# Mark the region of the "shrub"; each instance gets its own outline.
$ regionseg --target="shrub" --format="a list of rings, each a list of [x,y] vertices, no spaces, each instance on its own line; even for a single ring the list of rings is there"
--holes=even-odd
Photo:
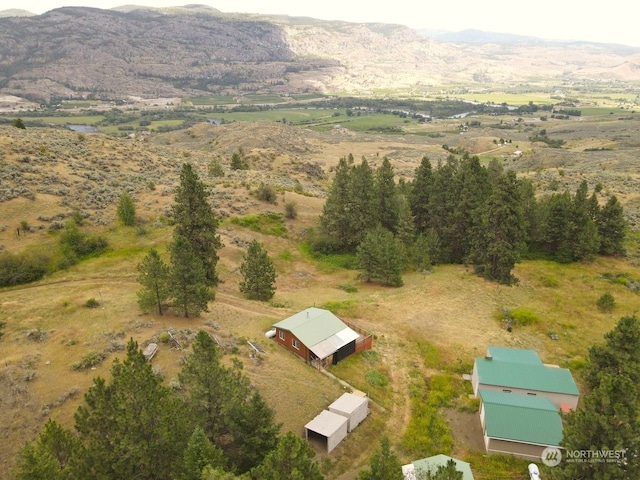
[[[348,293],[354,293],[358,292],[358,291],[357,287],[347,283],[345,283],[337,286],[337,288],[338,288]]]
[[[511,316],[513,320],[517,323],[521,325],[528,325],[534,323],[538,323],[540,320],[539,316],[531,310],[526,308],[517,308],[512,310],[511,311]]]
[[[72,370],[85,370],[91,368],[100,364],[106,357],[105,353],[100,352],[92,351],[83,356],[81,360],[75,363],[71,366]]]
[[[608,291],[597,300],[596,304],[599,309],[604,312],[609,312],[613,310],[615,306],[615,300],[613,296]]]
[[[49,259],[43,255],[38,255],[26,253],[14,254],[7,252],[2,252],[0,255],[0,287],[23,284],[42,279],[47,272],[47,266]]]
[[[374,369],[367,371],[365,376],[366,380],[371,386],[378,387],[385,387],[388,383],[388,378],[382,373],[377,370]]]
[[[210,177],[224,177],[225,173],[218,159],[212,159],[208,166],[208,173]]]
[[[289,202],[285,204],[285,217],[288,219],[296,219],[298,214],[296,204],[293,202]]]
[[[99,302],[94,298],[90,298],[84,303],[84,307],[89,308],[96,308],[99,306]]]
[[[277,193],[273,186],[265,184],[264,182],[261,182],[256,192],[256,196],[259,200],[264,201],[275,204],[277,199]]]

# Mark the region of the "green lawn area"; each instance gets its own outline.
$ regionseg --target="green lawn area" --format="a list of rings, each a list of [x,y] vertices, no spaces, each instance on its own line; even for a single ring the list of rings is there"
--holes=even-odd
[[[576,108],[581,111],[582,116],[590,116],[613,115],[623,115],[632,113],[628,110],[618,108],[596,107],[589,107],[585,108]]]

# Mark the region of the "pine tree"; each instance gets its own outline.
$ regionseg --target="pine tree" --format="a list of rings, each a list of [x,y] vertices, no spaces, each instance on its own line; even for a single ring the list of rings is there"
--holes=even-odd
[[[453,207],[452,215],[451,234],[448,247],[451,253],[451,261],[455,263],[461,263],[465,261],[470,252],[475,236],[482,235],[481,227],[482,217],[486,202],[491,190],[488,173],[481,164],[477,156],[470,157],[466,155],[460,163],[455,179],[457,198]]]
[[[179,480],[201,480],[203,472],[206,467],[217,468],[222,468],[225,463],[224,453],[210,442],[202,428],[196,426],[187,444],[180,467]]]
[[[388,158],[384,156],[382,164],[375,172],[375,189],[377,196],[377,221],[386,229],[393,233],[396,232],[398,220],[398,198],[394,170]]]
[[[220,364],[219,350],[209,335],[203,331],[197,334],[192,347],[192,354],[188,356],[179,375],[179,380],[188,392],[188,404],[192,413],[211,442],[223,450],[231,466],[240,472],[244,472],[260,463],[269,452],[275,448],[280,425],[274,423],[274,414],[264,401],[258,392],[251,391],[249,381],[241,372],[242,365],[235,361],[229,369]]]
[[[151,249],[149,253],[137,267],[139,274],[137,281],[143,286],[137,293],[139,305],[144,312],[156,310],[160,316],[164,314],[163,307],[167,304],[170,294],[169,280],[170,276],[169,267],[164,263],[155,249]]]
[[[471,255],[477,273],[490,279],[505,284],[512,284],[516,280],[511,273],[515,265],[520,259],[525,247],[525,230],[518,181],[514,172],[509,171],[497,180],[492,194],[488,200],[482,215],[483,224],[481,228],[482,236],[478,236]]]
[[[360,277],[366,281],[379,280],[383,285],[392,286],[401,286],[403,283],[401,275],[403,268],[403,260],[400,246],[398,240],[394,238],[393,234],[380,225],[368,232],[356,251],[358,267],[361,272]]]
[[[414,218],[417,233],[424,233],[431,226],[430,221],[430,215],[429,208],[431,191],[433,187],[433,178],[432,167],[429,159],[426,156],[422,158],[420,165],[415,171],[415,176],[409,200],[412,213]]]
[[[345,158],[341,158],[336,168],[336,173],[332,183],[320,218],[320,222],[322,233],[335,243],[340,250],[347,251],[352,247],[352,242],[355,235],[355,231],[353,219],[354,212],[349,209],[352,202],[351,177],[351,168],[349,167]]]
[[[250,477],[255,480],[265,480],[269,479],[288,480],[324,480],[318,464],[315,460],[316,453],[307,442],[296,435],[292,432],[287,432],[279,441],[276,449],[269,453],[261,464],[250,471]]]
[[[249,245],[247,252],[240,267],[240,272],[243,278],[239,286],[241,292],[249,299],[265,301],[270,300],[273,296],[275,292],[275,287],[276,273],[275,268],[265,249],[255,238]]]
[[[75,426],[83,446],[80,453],[76,455],[77,463],[73,465],[74,478],[94,478],[120,480],[126,478],[157,480],[173,478],[174,470],[182,455],[193,427],[182,402],[166,387],[162,385],[163,378],[153,372],[151,365],[140,351],[136,342],[131,339],[127,346],[127,355],[124,361],[115,360],[111,369],[111,381],[97,377],[85,396],[85,404],[80,406],[75,415]]]
[[[399,196],[399,206],[397,230],[396,237],[402,259],[403,269],[408,265],[412,257],[412,251],[416,236],[415,224],[408,201],[404,196]]]
[[[458,193],[455,179],[458,163],[455,158],[450,157],[445,165],[438,163],[438,167],[433,173],[433,186],[431,194],[429,196],[429,204],[428,208],[431,228],[435,230],[440,240],[439,258],[431,259],[436,263],[452,263],[454,258],[453,252],[451,247],[455,242],[454,214],[457,203]]]
[[[208,311],[208,302],[213,299],[213,295],[208,286],[205,270],[199,256],[193,251],[192,246],[185,237],[177,235],[168,247],[171,257],[170,279],[169,288],[172,307],[178,312],[185,317],[199,316],[201,312]]]
[[[231,412],[232,424],[232,434],[233,440],[227,450],[227,455],[235,470],[241,473],[247,472],[264,461],[265,457],[278,446],[278,437],[281,425],[275,422],[275,412],[271,409],[258,391],[254,391],[249,397],[242,398],[233,403],[234,407]]]
[[[351,226],[353,230],[352,236],[349,242],[349,248],[351,252],[362,240],[366,232],[372,228],[377,222],[376,199],[374,172],[367,162],[366,158],[363,157],[360,165],[353,167],[350,174],[350,189],[351,193],[349,202],[347,206],[350,217]]]
[[[597,224],[599,234],[601,240],[600,253],[604,255],[624,255],[625,251],[624,245],[627,223],[624,216],[623,208],[616,196],[611,196],[601,211]]]
[[[128,192],[124,191],[120,196],[119,201],[117,205],[117,216],[119,220],[123,225],[127,226],[131,226],[135,225],[136,215],[136,210],[134,200]]]
[[[544,213],[544,233],[543,237],[546,251],[558,261],[566,263],[573,261],[573,250],[571,242],[572,220],[572,201],[571,196],[567,190],[562,194],[555,194],[545,201],[543,205]]]
[[[605,335],[605,344],[591,347],[585,374],[585,380],[590,390],[582,398],[577,410],[568,414],[561,444],[565,451],[586,450],[594,451],[613,450],[626,453],[620,463],[582,462],[562,462],[551,470],[551,478],[558,480],[584,480],[596,478],[607,480],[624,480],[632,477],[640,470],[640,459],[636,454],[640,449],[640,392],[638,385],[640,378],[640,323],[636,315],[621,318],[614,329]]]
[[[595,221],[591,218],[590,211],[590,204],[588,198],[588,186],[587,182],[583,180],[579,186],[573,198],[572,220],[570,236],[572,239],[573,260],[591,260],[598,252],[600,245],[600,240]]]
[[[20,450],[16,475],[17,480],[61,480],[70,478],[70,466],[74,456],[77,452],[80,445],[78,438],[71,432],[65,429],[53,420],[49,419],[36,441],[27,444]]]
[[[391,449],[389,440],[386,436],[381,439],[380,448],[375,451],[371,457],[369,463],[369,470],[361,471],[356,480],[403,480],[404,476],[402,472],[402,468],[397,456]]]
[[[220,238],[217,233],[219,221],[208,202],[209,194],[205,186],[200,180],[190,164],[184,163],[180,176],[180,183],[176,190],[173,208],[173,217],[175,221],[174,236],[180,236],[187,240],[195,254],[199,259],[204,269],[207,286],[216,286],[218,282],[216,267],[219,258],[217,252],[223,246]]]

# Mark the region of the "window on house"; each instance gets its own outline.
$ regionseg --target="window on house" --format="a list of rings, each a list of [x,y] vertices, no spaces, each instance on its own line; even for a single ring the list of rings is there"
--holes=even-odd
[[[292,340],[292,345],[294,348],[299,350],[299,344],[297,340],[293,339]]]
[[[512,391],[508,389],[503,389],[502,391],[506,393],[512,393]]]
[[[279,337],[281,340],[285,340],[285,332],[281,330],[280,332],[279,330]]]
[[[538,395],[536,393],[528,392],[527,391],[527,395],[531,395],[534,396]]]

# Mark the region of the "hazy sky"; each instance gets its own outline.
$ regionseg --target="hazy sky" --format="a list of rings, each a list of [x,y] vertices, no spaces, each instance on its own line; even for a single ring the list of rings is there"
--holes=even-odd
[[[632,0],[610,0],[602,2],[589,2],[582,0],[483,0],[274,0],[39,0],[1,0],[0,9],[19,8],[39,14],[61,6],[88,6],[100,8],[110,8],[126,4],[161,7],[191,4],[205,4],[226,12],[264,13],[314,17],[320,19],[366,22],[398,23],[416,28],[456,31],[471,28],[482,30],[535,36],[547,39],[562,39],[617,43],[640,47],[640,7]]]

